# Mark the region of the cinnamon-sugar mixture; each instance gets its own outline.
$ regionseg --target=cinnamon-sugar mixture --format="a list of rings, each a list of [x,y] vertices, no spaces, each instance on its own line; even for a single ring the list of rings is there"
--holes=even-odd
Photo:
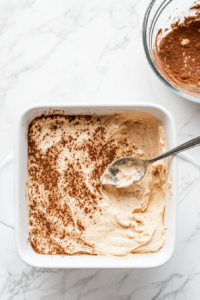
[[[134,112],[101,116],[94,115],[90,116],[71,116],[59,115],[43,116],[34,120],[31,124],[28,135],[28,177],[26,187],[26,194],[29,210],[29,239],[35,252],[42,254],[82,254],[115,255],[125,256],[131,253],[143,253],[156,252],[163,246],[165,229],[164,223],[166,170],[164,161],[157,162],[150,166],[146,175],[142,181],[126,189],[119,189],[101,186],[100,179],[106,168],[112,161],[123,156],[128,156],[132,155],[147,159],[151,158],[163,152],[165,136],[161,123],[154,116],[144,113]]]
[[[168,79],[172,81],[177,85],[182,88],[186,88],[188,86],[194,88],[194,91],[199,93],[200,81],[200,54],[199,56],[200,48],[200,5],[197,4],[189,8],[189,15],[185,16],[183,20],[179,19],[173,22],[170,27],[164,32],[160,29],[157,35],[156,42],[154,50],[155,58],[155,62],[158,67],[161,68],[161,72],[165,71],[164,72]]]

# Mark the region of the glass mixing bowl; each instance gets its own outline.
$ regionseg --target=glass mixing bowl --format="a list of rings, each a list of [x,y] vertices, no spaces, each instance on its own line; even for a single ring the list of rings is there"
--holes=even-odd
[[[183,87],[178,86],[168,78],[155,59],[154,52],[154,47],[156,40],[157,33],[161,28],[165,33],[165,29],[169,29],[171,24],[176,20],[180,18],[183,20],[184,16],[192,15],[196,12],[190,13],[192,12],[188,9],[194,5],[195,5],[194,0],[152,0],[149,5],[147,9],[144,17],[143,26],[143,44],[146,56],[149,63],[151,67],[160,80],[173,91],[179,95],[191,101],[200,103],[200,88],[190,86],[185,84]]]

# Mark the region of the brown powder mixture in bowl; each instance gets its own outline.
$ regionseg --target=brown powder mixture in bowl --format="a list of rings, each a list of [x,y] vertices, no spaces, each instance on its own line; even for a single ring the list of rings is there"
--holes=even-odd
[[[189,86],[190,90],[192,88],[195,93],[200,93],[200,24],[200,5],[195,5],[190,8],[191,16],[185,16],[182,22],[180,19],[172,24],[170,29],[164,31],[161,29],[159,30],[156,39],[156,44],[154,50],[154,54],[156,58],[156,63],[159,68],[161,68],[165,75],[179,87],[187,89]]]

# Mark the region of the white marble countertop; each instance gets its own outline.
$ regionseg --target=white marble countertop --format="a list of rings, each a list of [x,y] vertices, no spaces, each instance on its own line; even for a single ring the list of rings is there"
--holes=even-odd
[[[141,102],[153,102],[166,107],[172,114],[176,123],[178,142],[181,143],[200,134],[200,104],[190,102],[174,94],[157,79],[147,63],[142,44],[142,24],[144,12],[149,0],[28,0],[12,1],[0,0],[0,138],[1,142],[0,153],[0,163],[14,148],[14,123],[21,110],[34,103],[50,103],[54,102],[69,103],[106,103],[115,104]],[[152,269],[78,269],[66,270],[32,268],[21,261],[16,250],[13,229],[0,224],[0,299],[29,300],[41,299],[98,300],[165,300],[200,299],[200,172],[193,166],[179,159],[178,164],[178,197],[177,238],[175,252],[171,260],[163,266]],[[200,163],[200,149],[196,148],[188,152]]]

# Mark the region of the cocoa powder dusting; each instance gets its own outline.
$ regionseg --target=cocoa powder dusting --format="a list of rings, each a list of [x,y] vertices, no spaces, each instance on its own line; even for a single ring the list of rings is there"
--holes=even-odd
[[[112,138],[108,143],[105,138],[109,127],[102,123],[102,118],[97,116],[75,116],[53,115],[48,117],[43,116],[34,120],[30,125],[28,136],[28,176],[27,185],[29,205],[29,240],[35,252],[42,254],[79,254],[84,253],[95,254],[92,245],[87,243],[82,237],[85,230],[84,221],[85,216],[90,220],[91,224],[95,224],[98,220],[97,215],[101,214],[101,206],[102,192],[100,182],[100,177],[106,169],[107,165],[120,156],[117,153],[121,146],[128,147],[127,141],[120,141],[118,145]],[[61,136],[61,141],[51,144],[51,139],[56,140],[57,135]],[[83,165],[85,170],[89,169],[87,177],[82,169]],[[77,153],[85,159],[80,163],[80,157],[76,157]],[[47,148],[42,149],[43,142],[47,144]],[[127,150],[124,154],[128,155],[133,152]],[[79,137],[84,137],[83,142],[79,142]],[[62,245],[57,242],[58,237],[62,241]],[[64,156],[67,152],[71,159]],[[46,133],[42,133],[45,126]],[[61,169],[61,162],[65,162]],[[73,212],[69,206],[73,207]],[[93,127],[92,131],[88,129]]]
[[[190,8],[191,13],[195,11],[195,15],[185,17],[182,23],[180,20],[179,20],[171,25],[171,31],[162,37],[162,32],[161,28],[158,32],[156,40],[156,44],[154,52],[156,59],[156,64],[162,69],[169,79],[173,81],[176,84],[181,87],[188,85],[192,87],[200,87],[200,5],[196,5]],[[159,45],[157,40],[161,38]],[[196,89],[195,92],[199,92]]]

